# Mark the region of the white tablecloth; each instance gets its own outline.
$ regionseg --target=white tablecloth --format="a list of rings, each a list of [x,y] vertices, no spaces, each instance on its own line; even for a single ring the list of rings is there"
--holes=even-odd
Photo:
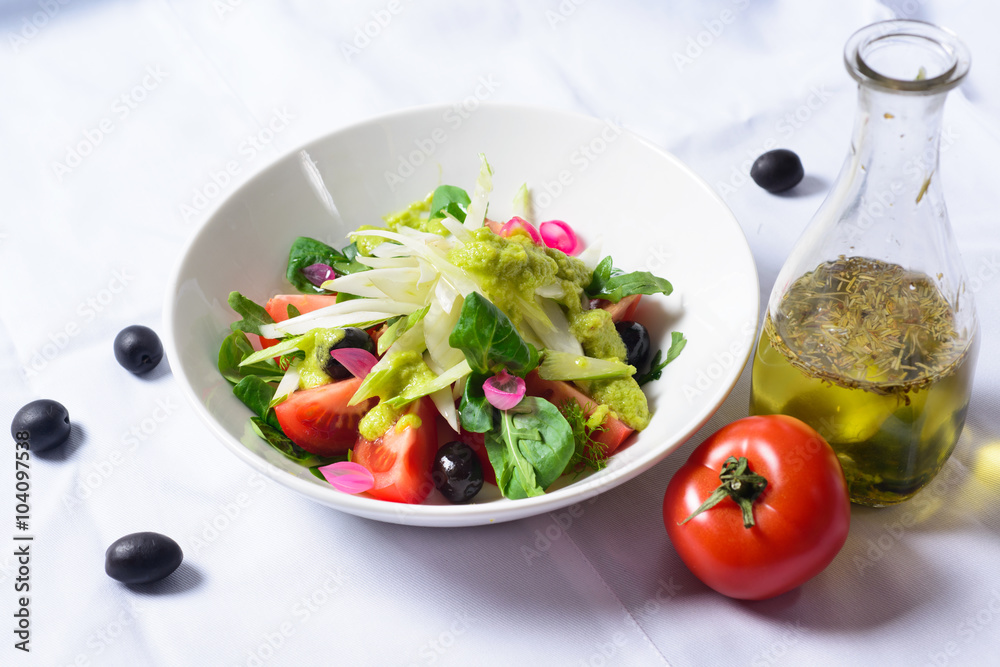
[[[32,457],[30,566],[23,582],[16,551],[13,439],[0,471],[0,664],[7,665],[612,665],[820,665],[994,665],[1000,637],[1000,359],[993,352],[1000,318],[996,221],[1000,144],[1000,8],[987,1],[896,0],[890,8],[873,0],[679,2],[579,0],[533,2],[176,0],[6,0],[0,8],[0,195],[8,210],[0,219],[0,407],[6,424],[27,401],[47,396],[67,405],[75,427],[67,447]],[[554,107],[612,120],[681,157],[725,197],[750,240],[765,300],[783,259],[831,184],[847,151],[857,89],[842,65],[842,45],[854,29],[893,15],[931,20],[957,30],[973,50],[972,74],[947,102],[941,171],[953,224],[978,304],[984,342],[965,434],[940,479],[911,503],[878,511],[854,507],[849,542],[828,569],[798,590],[766,602],[742,603],[712,593],[686,570],[665,535],[660,502],[668,480],[693,447],[718,427],[747,414],[749,371],[701,433],[653,470],[575,510],[489,527],[435,530],[376,523],[315,504],[252,472],[213,439],[184,400],[166,362],[147,379],[128,375],[113,361],[112,342],[119,329],[136,322],[159,328],[167,280],[188,239],[222,199],[277,156],[329,131],[378,114],[425,103],[491,100]],[[103,573],[104,551],[117,537],[143,529],[170,534],[185,550],[184,565],[166,581],[139,590],[121,585]],[[773,145],[797,150],[809,176],[792,195],[775,198],[747,181],[749,162]],[[30,654],[16,649],[15,614],[30,595]]]

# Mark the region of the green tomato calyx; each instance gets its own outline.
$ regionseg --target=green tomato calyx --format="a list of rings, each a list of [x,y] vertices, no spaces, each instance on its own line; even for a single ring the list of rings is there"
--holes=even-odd
[[[724,463],[720,476],[722,484],[690,515],[681,524],[685,524],[706,510],[711,508],[726,498],[730,498],[740,506],[742,512],[744,527],[749,529],[755,525],[753,510],[753,503],[765,489],[768,483],[766,479],[760,475],[749,470],[749,461],[744,457],[737,458],[730,456]]]

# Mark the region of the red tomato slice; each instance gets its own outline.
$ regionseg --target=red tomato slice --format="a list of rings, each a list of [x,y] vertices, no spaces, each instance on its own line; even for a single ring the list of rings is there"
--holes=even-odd
[[[330,456],[343,453],[353,446],[357,437],[357,427],[362,416],[376,403],[378,399],[371,399],[349,407],[348,403],[363,381],[359,378],[352,378],[292,393],[286,400],[275,407],[275,414],[284,433],[294,442],[307,451],[322,456]]]
[[[525,377],[527,395],[541,397],[559,407],[567,400],[574,398],[588,417],[598,407],[598,403],[581,392],[568,382],[541,379],[535,370]],[[620,447],[623,442],[634,430],[615,417],[609,414],[603,422],[604,430],[596,433],[592,436],[595,442],[601,443],[606,455],[610,456]]]
[[[336,295],[292,295],[276,295],[267,302],[265,309],[275,322],[280,322],[288,319],[288,304],[296,307],[301,315],[336,303]],[[260,337],[262,350],[275,344],[279,341]]]
[[[642,295],[638,294],[622,298],[619,302],[615,303],[602,299],[596,299],[592,301],[592,306],[602,308],[610,312],[614,322],[627,321],[633,321],[633,317]]]
[[[399,432],[394,425],[382,436],[371,442],[358,434],[351,460],[368,469],[374,476],[374,487],[367,492],[378,499],[394,502],[414,504],[421,503],[435,487],[431,472],[438,445],[437,432],[437,411],[432,401],[425,396],[412,404],[408,412],[417,414],[421,421],[419,429],[409,425]]]

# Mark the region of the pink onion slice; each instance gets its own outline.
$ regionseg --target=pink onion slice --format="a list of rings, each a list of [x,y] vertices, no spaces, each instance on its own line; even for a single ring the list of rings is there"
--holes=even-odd
[[[510,374],[505,369],[496,375],[487,379],[484,383],[483,389],[488,402],[499,410],[508,410],[516,406],[525,395],[526,387],[524,379]]]
[[[577,255],[582,249],[582,244],[573,230],[568,223],[560,220],[553,220],[544,222],[539,225],[539,233],[545,245],[563,252],[568,255]]]
[[[357,463],[346,461],[341,461],[317,468],[327,481],[336,489],[344,493],[353,494],[361,493],[370,489],[374,486],[374,476],[369,470]]]
[[[321,286],[326,281],[334,279],[336,275],[332,267],[328,265],[320,263],[316,263],[305,267],[301,270],[303,274],[309,282],[316,286]]]
[[[536,228],[529,222],[517,216],[514,216],[500,228],[500,236],[508,238],[518,231],[525,233],[529,236],[534,244],[538,245],[542,245],[542,238]]]
[[[378,358],[370,352],[361,348],[346,348],[332,349],[330,353],[334,360],[341,364],[353,375],[358,378],[364,378],[370,373],[373,366],[378,362]]]

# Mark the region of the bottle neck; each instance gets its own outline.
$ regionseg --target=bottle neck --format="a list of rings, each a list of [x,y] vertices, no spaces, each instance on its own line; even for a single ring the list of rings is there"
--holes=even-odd
[[[946,93],[919,95],[893,92],[861,85],[859,89],[857,113],[852,142],[851,160],[855,162],[857,176],[863,179],[865,195],[869,198],[874,197],[883,203],[899,200],[911,205],[923,203],[930,191],[939,189],[937,173],[941,140],[942,117]]]

